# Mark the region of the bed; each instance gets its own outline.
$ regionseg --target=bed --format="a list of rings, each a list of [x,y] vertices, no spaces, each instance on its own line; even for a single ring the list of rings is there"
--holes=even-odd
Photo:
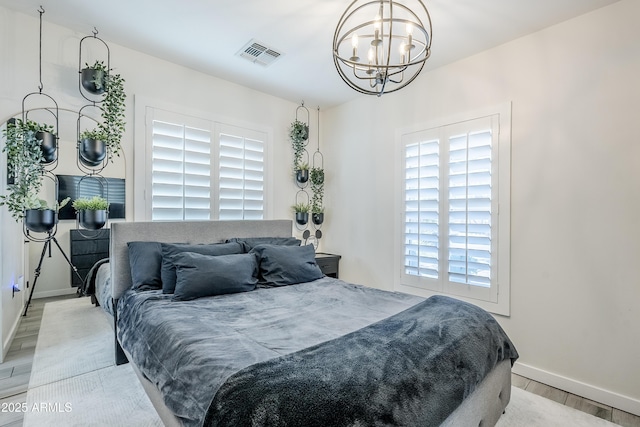
[[[489,314],[475,306],[445,297],[423,298],[364,287],[317,275],[313,267],[313,248],[286,244],[246,246],[249,240],[268,242],[291,239],[292,223],[287,220],[239,221],[113,223],[111,229],[110,282],[115,308],[114,322],[117,364],[130,362],[163,422],[169,426],[283,426],[287,425],[326,426],[405,425],[494,425],[507,406],[510,396],[511,366],[518,356],[513,344]],[[132,242],[165,243],[162,247],[202,244],[216,246],[216,250],[239,241],[243,251],[237,254],[194,255],[190,250],[172,256],[177,279],[172,294],[159,289],[135,289],[140,269],[132,267],[131,259],[149,259],[130,251]],[[234,272],[227,279],[239,286],[256,276],[257,286],[209,296],[198,283],[204,283],[203,277],[226,277],[222,270]],[[245,266],[252,258],[256,264],[252,275]]]

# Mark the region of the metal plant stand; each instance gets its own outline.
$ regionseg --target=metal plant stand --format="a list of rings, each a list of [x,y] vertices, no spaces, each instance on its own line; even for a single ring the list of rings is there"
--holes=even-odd
[[[76,267],[72,264],[69,258],[61,247],[54,235],[53,236],[50,232],[48,238],[44,242],[43,248],[37,268],[35,270],[34,277],[34,281],[32,285],[27,303],[25,306],[23,316],[26,316],[29,307],[31,302],[34,291],[36,287],[37,281],[40,275],[43,261],[48,248],[49,252],[49,257],[51,257],[51,241],[53,241],[58,248],[73,271],[80,279],[81,281],[85,281],[78,272]]]

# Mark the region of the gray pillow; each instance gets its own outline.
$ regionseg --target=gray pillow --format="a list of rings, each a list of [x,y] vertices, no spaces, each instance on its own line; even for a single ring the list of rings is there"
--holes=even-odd
[[[162,256],[162,248],[160,242],[151,242],[136,241],[127,243],[128,247],[129,259],[132,281],[132,288],[138,290],[145,290],[158,289],[162,288],[161,274]]]
[[[177,278],[175,290],[173,296],[173,301],[185,301],[203,297],[250,291],[256,288],[258,270],[256,257],[251,254],[242,254],[211,256],[188,252],[183,252],[173,256],[173,262],[176,267]]]
[[[283,286],[313,281],[322,278],[324,275],[318,266],[315,260],[315,251],[313,245],[295,246],[267,245],[257,245],[250,251],[258,257],[259,270],[260,274],[259,279],[259,283],[264,286]]]
[[[208,244],[172,244],[162,243],[162,265],[161,269],[162,289],[164,294],[173,293],[176,285],[176,270],[172,258],[177,254],[184,252],[191,252],[213,256],[244,253],[242,244],[235,242],[230,243]]]
[[[244,247],[245,252],[248,252],[254,247],[261,244],[279,245],[292,246],[300,246],[301,242],[302,241],[294,237],[251,237],[247,238],[236,238],[228,239],[227,242],[237,242],[241,243]]]

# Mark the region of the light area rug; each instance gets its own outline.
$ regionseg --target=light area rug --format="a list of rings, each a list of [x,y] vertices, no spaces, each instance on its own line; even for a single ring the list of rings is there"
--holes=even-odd
[[[113,331],[105,314],[84,298],[46,303],[35,353],[27,399],[24,427],[59,426],[85,426],[132,427],[163,426],[158,416],[129,364],[115,366],[113,359]],[[497,427],[603,427],[616,425],[606,421],[512,386],[511,402],[498,422]]]
[[[115,367],[113,330],[109,323],[109,318],[98,308],[91,304],[89,297],[46,303],[34,357],[26,404],[24,422],[24,427],[59,426],[102,426],[115,427],[124,426],[159,426],[163,425],[129,364]]]

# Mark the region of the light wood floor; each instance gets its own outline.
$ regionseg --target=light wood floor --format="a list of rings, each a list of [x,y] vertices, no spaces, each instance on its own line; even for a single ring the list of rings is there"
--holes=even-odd
[[[26,317],[21,318],[19,328],[8,353],[5,362],[0,365],[0,405],[7,403],[18,404],[26,401],[26,394],[30,376],[32,363],[44,307],[47,302],[76,297],[74,294],[66,296],[40,299],[33,300]],[[619,410],[606,405],[595,402],[543,384],[512,373],[512,384],[515,386],[614,423],[627,427],[640,427],[640,417]],[[2,413],[0,417],[0,427],[21,427],[23,423],[23,413]]]

